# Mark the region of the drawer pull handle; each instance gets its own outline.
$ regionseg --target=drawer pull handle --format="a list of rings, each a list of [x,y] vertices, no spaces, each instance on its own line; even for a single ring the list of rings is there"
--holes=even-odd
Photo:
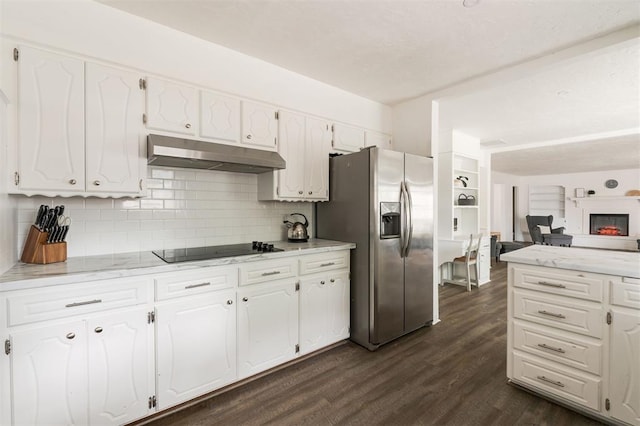
[[[566,351],[561,348],[558,348],[547,345],[543,343],[536,345],[542,348],[554,351],[560,353],[565,353]]]
[[[537,376],[537,379],[554,385],[560,387],[565,387],[565,386],[562,382],[549,379],[544,376]]]
[[[190,289],[194,288],[208,286],[212,284],[209,282],[203,282],[205,283],[193,284],[185,286],[185,289]]]
[[[102,300],[100,299],[97,299],[93,300],[80,302],[76,302],[68,304],[65,305],[66,308],[76,307],[78,306],[87,305],[91,304],[102,303]]]
[[[71,339],[70,340],[75,338],[75,333],[71,332],[67,334],[66,337],[67,339]]]
[[[538,310],[538,313],[544,315],[551,316],[557,318],[564,319],[567,317],[562,314],[561,314],[550,312],[543,310]]]
[[[324,263],[320,265],[320,267],[324,267],[331,266],[335,265],[335,262],[327,262],[329,263]]]
[[[545,286],[553,287],[558,288],[566,288],[566,286],[561,284],[551,283],[542,281],[538,281],[537,284]]]
[[[262,273],[262,276],[268,276],[277,275],[281,273],[281,271],[274,271],[270,272],[266,272]]]

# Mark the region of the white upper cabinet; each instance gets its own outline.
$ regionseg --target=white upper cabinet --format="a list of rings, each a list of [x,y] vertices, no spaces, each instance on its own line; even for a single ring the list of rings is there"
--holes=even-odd
[[[18,159],[19,187],[26,190],[37,190],[41,189],[79,192],[84,190],[84,157],[84,63],[80,60],[28,47],[20,47],[18,65],[18,132],[19,136]]]
[[[280,140],[278,153],[286,160],[286,169],[278,171],[278,183],[279,189],[278,194],[284,198],[304,198],[305,156],[305,116],[300,114],[285,112],[280,112],[279,132]]]
[[[177,133],[188,135],[195,135],[197,126],[198,104],[198,91],[193,87],[151,77],[146,80],[146,128]]]
[[[136,196],[143,195],[143,180],[146,172],[140,115],[143,104],[138,75],[128,71],[104,66],[29,47],[20,47],[18,61],[18,125],[19,139],[16,149],[15,185],[10,191],[29,195],[62,196]]]
[[[200,136],[204,138],[209,138],[232,143],[236,143],[240,142],[241,134],[241,103],[240,99],[231,97],[208,91],[200,91]]]
[[[328,175],[329,171],[329,153],[331,145],[331,128],[328,121],[311,117],[307,117],[306,122],[305,155],[304,194],[306,198],[317,200],[329,200],[329,179]]]
[[[141,167],[140,140],[143,129],[139,114],[143,106],[143,95],[139,87],[139,76],[135,73],[91,63],[86,63],[86,168],[87,190],[93,192],[128,192],[135,193],[141,190],[139,180]]]
[[[269,105],[248,101],[242,101],[242,143],[253,147],[276,151],[277,147],[277,134],[278,130],[277,109]]]
[[[356,152],[365,147],[365,133],[364,129],[337,123],[333,125],[333,142],[332,146],[334,150],[352,152]]]
[[[365,131],[365,147],[375,146],[381,148],[388,149],[392,149],[392,140],[391,135],[375,132],[369,131]]]

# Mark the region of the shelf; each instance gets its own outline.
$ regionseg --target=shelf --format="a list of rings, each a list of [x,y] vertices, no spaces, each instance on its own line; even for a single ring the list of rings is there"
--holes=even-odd
[[[473,190],[475,191],[479,189],[476,187],[462,187],[454,186],[454,190]]]
[[[454,205],[453,207],[457,209],[477,209],[478,207],[478,205],[469,206],[459,205]]]
[[[591,196],[589,197],[569,197],[569,200],[573,201],[577,207],[582,202],[587,201],[591,202],[596,201],[608,202],[612,201],[631,200],[636,200],[640,201],[640,196]]]
[[[466,169],[456,168],[454,170],[454,174],[465,174],[463,173],[470,174],[476,174],[477,176],[478,172],[476,171]]]

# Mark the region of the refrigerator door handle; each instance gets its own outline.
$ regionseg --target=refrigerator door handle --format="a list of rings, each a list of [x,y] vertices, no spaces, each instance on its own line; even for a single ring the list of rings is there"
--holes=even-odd
[[[407,220],[406,199],[406,195],[404,185],[404,181],[402,181],[400,187],[400,198],[401,220],[400,247],[400,256],[404,258],[404,254],[407,237]]]
[[[408,219],[407,224],[407,235],[405,245],[404,257],[408,257],[411,245],[413,233],[413,225],[412,210],[413,206],[411,193],[408,185],[405,180],[404,185],[405,197],[407,216]]]

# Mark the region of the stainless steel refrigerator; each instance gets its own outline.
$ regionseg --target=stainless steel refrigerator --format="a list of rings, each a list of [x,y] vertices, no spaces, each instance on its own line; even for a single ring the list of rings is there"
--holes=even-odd
[[[351,254],[351,340],[371,350],[396,338],[433,322],[433,159],[374,147],[350,154],[330,158],[330,201],[316,204],[316,234],[318,238],[355,242],[357,246]]]

